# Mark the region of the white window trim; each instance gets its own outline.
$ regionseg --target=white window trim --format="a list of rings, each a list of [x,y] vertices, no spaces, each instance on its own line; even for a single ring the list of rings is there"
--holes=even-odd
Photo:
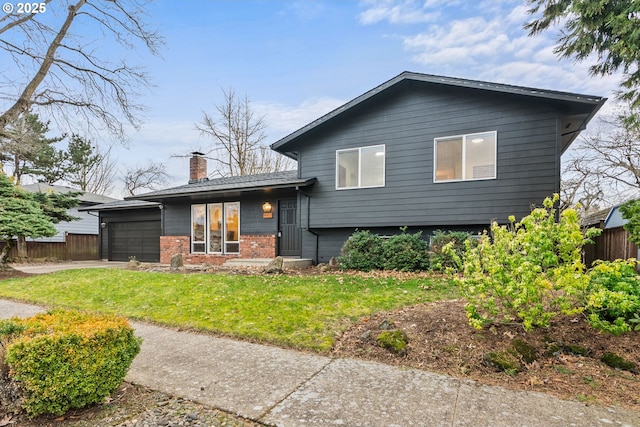
[[[240,242],[240,201],[235,202],[198,203],[191,205],[190,227],[191,229],[191,245],[190,249],[192,254],[211,254],[215,255],[234,254],[239,254]],[[209,226],[209,206],[213,205],[220,205],[222,208],[223,217],[221,235],[221,251],[214,252],[209,250],[210,227]],[[197,206],[205,206],[205,238],[204,242],[198,241],[194,241],[193,228],[193,221],[194,207]],[[227,206],[231,205],[236,205],[238,212],[238,233],[237,240],[232,241],[226,239],[227,228],[226,224]],[[232,252],[226,251],[226,243],[238,243],[238,252]],[[205,251],[194,251],[194,244],[204,244]]]
[[[386,181],[386,144],[379,144],[377,145],[367,146],[336,150],[335,175],[335,186],[336,190],[350,190],[354,189],[377,188],[385,187]],[[377,148],[381,147],[384,153],[382,169],[382,184],[379,185],[365,186],[360,185],[362,178],[362,149],[370,149]],[[343,187],[339,187],[339,154],[345,152],[354,151],[358,150],[358,186]]]
[[[477,132],[469,134],[451,135],[434,138],[433,175],[433,182],[437,184],[446,183],[472,181],[493,180],[497,179],[497,147],[498,143],[497,136],[497,131],[485,131],[481,132]],[[471,140],[473,137],[482,134],[493,134],[495,142],[493,151],[494,161],[494,173],[492,177],[474,178],[467,178],[447,180],[437,180],[437,143],[439,139],[462,138],[463,143],[462,152],[462,166],[463,175],[466,170],[466,149],[467,139]]]
[[[190,253],[202,254],[206,253],[207,239],[207,221],[206,204],[192,204],[190,211],[190,232],[191,236],[190,243]],[[196,206],[205,206],[205,221],[204,226],[205,230],[204,235],[204,241],[196,241],[194,234],[194,212]],[[195,251],[193,247],[197,244],[202,244],[206,250],[204,252],[200,251]]]

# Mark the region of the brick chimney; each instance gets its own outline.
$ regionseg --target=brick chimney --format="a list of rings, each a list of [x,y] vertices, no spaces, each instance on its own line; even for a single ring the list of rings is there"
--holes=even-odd
[[[193,152],[190,161],[190,175],[189,184],[191,184],[206,181],[208,180],[207,167],[207,162],[205,158],[203,153],[197,152]]]

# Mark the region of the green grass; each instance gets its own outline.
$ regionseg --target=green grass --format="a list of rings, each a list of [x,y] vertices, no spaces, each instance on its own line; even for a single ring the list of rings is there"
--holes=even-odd
[[[241,338],[318,351],[329,351],[336,337],[357,320],[375,313],[418,303],[457,297],[456,287],[447,280],[435,278],[418,278],[402,279],[348,275],[289,276],[283,275],[178,274],[145,272],[115,269],[87,269],[63,271],[46,275],[0,281],[0,296],[55,307],[75,308],[122,315],[129,318],[157,322],[163,324],[216,332]]]

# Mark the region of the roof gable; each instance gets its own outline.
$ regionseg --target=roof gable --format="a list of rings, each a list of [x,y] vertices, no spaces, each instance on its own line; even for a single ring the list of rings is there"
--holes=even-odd
[[[307,133],[324,125],[346,112],[357,107],[380,94],[399,89],[403,82],[413,81],[431,85],[440,85],[507,94],[551,101],[569,106],[580,106],[583,113],[564,116],[562,125],[563,131],[562,152],[564,152],[604,103],[607,99],[602,97],[550,90],[465,79],[410,72],[406,71],[359,96],[272,144],[270,148],[297,160],[297,153],[289,151],[289,147]]]

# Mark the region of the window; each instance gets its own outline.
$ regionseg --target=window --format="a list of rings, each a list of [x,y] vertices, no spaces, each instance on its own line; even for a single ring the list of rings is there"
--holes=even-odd
[[[435,138],[435,153],[434,182],[441,182],[467,180],[496,179],[496,160],[497,132],[493,131],[457,136]]]
[[[336,189],[342,189],[381,187],[385,185],[385,145],[372,146],[341,150],[336,151]]]
[[[240,229],[239,220],[240,213],[239,202],[231,202],[229,203],[216,203],[192,205],[191,210],[191,221],[192,225],[191,248],[191,253],[208,253],[212,254],[233,253],[239,253],[239,233]]]

